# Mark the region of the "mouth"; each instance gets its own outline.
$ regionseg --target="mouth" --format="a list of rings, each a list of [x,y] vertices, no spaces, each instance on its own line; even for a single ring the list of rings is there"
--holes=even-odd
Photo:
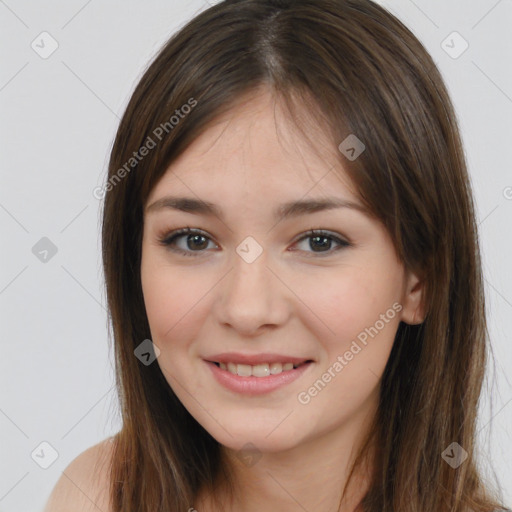
[[[241,377],[251,377],[251,376],[260,378],[272,375],[278,375],[284,372],[292,371],[302,366],[312,362],[312,360],[305,360],[299,363],[295,363],[287,361],[283,362],[268,362],[256,364],[254,365],[242,363],[214,361],[208,361],[214,364],[219,368]]]
[[[210,357],[203,360],[211,370],[216,381],[229,390],[238,394],[253,395],[260,395],[274,391],[300,378],[313,366],[315,360],[276,354],[269,354],[249,355],[229,353]]]

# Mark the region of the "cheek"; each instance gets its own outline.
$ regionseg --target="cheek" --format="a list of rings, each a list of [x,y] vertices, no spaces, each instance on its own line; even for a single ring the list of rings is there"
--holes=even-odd
[[[390,286],[389,281],[366,269],[364,273],[347,272],[335,279],[316,287],[310,286],[306,296],[315,309],[315,313],[329,329],[329,336],[320,337],[320,329],[309,326],[321,342],[323,355],[316,374],[305,384],[297,398],[308,422],[315,424],[318,429],[327,431],[366,409],[366,404],[377,400],[380,380],[390,355],[399,322],[401,306],[398,301],[397,285]]]
[[[398,267],[390,265],[380,266],[361,263],[361,267],[349,266],[340,267],[336,273],[330,269],[329,276],[306,277],[302,280],[300,295],[308,298],[316,318],[308,327],[316,336],[322,347],[322,355],[317,375],[305,387],[299,401],[303,405],[310,400],[312,405],[306,407],[306,413],[311,414],[315,411],[324,411],[326,424],[333,425],[343,416],[349,417],[377,392],[379,381],[389,358],[400,319],[400,276]],[[339,408],[332,408],[332,404],[340,404]]]
[[[175,348],[186,343],[187,339],[193,339],[199,325],[198,318],[205,309],[200,298],[207,294],[209,286],[203,281],[194,281],[191,273],[180,271],[160,263],[143,260],[141,271],[142,286],[146,311],[153,340],[161,349]]]
[[[149,265],[141,272],[143,292],[152,340],[160,350],[157,362],[166,380],[180,400],[189,409],[195,405],[190,402],[190,393],[195,394],[197,382],[189,377],[201,370],[195,366],[199,363],[198,355],[194,341],[201,337],[201,329],[205,322],[212,305],[208,303],[208,291],[212,285],[208,285],[204,279],[194,279],[193,272],[178,271],[165,265],[155,265],[152,269]]]
[[[400,275],[393,266],[380,267],[362,264],[358,267],[352,266],[341,267],[337,270],[329,269],[329,272],[303,275],[299,285],[298,295],[305,298],[316,319],[321,321],[328,335],[323,337],[329,349],[336,348],[341,344],[341,348],[362,333],[360,337],[364,342],[364,333],[377,324],[377,330],[382,332],[381,338],[394,336],[392,332],[398,325],[398,312],[392,307],[400,298]]]

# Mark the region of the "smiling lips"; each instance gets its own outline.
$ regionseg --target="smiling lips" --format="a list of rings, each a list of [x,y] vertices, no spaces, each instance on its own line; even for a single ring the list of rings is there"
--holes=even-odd
[[[226,370],[233,374],[240,376],[247,377],[253,376],[258,377],[265,377],[269,375],[274,375],[282,373],[284,371],[292,370],[298,366],[291,363],[266,363],[255,365],[241,364],[237,364],[230,362],[226,364],[222,362],[221,363],[217,363],[221,369]]]
[[[265,377],[282,373],[284,371],[290,371],[310,360],[278,354],[273,354],[269,353],[265,354],[252,355],[232,353],[224,353],[210,357],[209,361],[214,363],[220,368],[238,376],[247,377],[253,376],[258,377]]]
[[[313,360],[277,354],[267,354],[249,355],[230,353],[223,353],[204,359],[209,365],[218,381],[233,391],[251,394],[265,393],[294,380],[299,377]]]

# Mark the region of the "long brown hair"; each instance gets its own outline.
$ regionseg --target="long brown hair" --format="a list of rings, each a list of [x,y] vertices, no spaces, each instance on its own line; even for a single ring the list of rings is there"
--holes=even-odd
[[[401,323],[382,379],[379,409],[371,434],[379,449],[372,481],[360,509],[369,512],[486,512],[500,506],[483,485],[475,461],[476,414],[486,363],[487,333],[481,265],[473,200],[454,110],[438,69],[420,42],[397,18],[369,0],[226,0],[200,13],[168,40],[141,78],[122,117],[111,154],[105,194],[102,231],[104,272],[115,353],[116,379],[123,423],[113,450],[110,487],[113,512],[164,512],[189,510],[201,488],[214,488],[221,478],[230,479],[217,441],[197,423],[176,397],[157,364],[143,365],[134,355],[134,348],[151,337],[142,294],[140,272],[144,206],[149,194],[170,164],[220,115],[257,88],[268,87],[284,102],[297,126],[304,111],[318,120],[332,139],[333,147],[366,206],[384,223],[406,268],[420,271],[426,284],[424,302],[426,317],[419,326]],[[367,147],[358,159],[350,162],[336,147],[350,134],[355,134]],[[457,443],[469,454],[466,461],[454,469],[441,455],[453,443]]]

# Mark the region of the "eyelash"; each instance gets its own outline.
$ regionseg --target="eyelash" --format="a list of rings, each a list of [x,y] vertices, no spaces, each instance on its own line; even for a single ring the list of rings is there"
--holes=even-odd
[[[160,244],[172,251],[185,256],[199,257],[206,250],[196,251],[184,251],[173,246],[176,240],[185,235],[200,235],[210,240],[212,240],[206,234],[200,230],[194,229],[188,227],[173,231],[158,240]],[[306,251],[314,255],[323,256],[328,256],[341,249],[352,246],[352,244],[327,231],[320,229],[312,229],[304,233],[302,237],[295,241],[294,244],[298,243],[306,239],[314,237],[324,237],[332,240],[339,244],[339,245],[336,249],[323,252]]]

